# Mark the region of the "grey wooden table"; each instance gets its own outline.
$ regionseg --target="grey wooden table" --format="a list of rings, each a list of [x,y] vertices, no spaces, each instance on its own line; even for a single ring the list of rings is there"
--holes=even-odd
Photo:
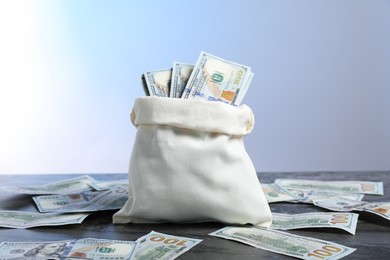
[[[224,224],[218,223],[184,224],[134,224],[116,225],[112,224],[112,216],[115,211],[100,211],[92,214],[79,225],[73,225],[49,227],[40,227],[25,229],[0,228],[0,241],[49,241],[85,238],[85,237],[127,240],[133,241],[153,230],[159,232],[175,235],[204,239],[201,243],[178,258],[180,259],[238,259],[242,260],[251,259],[292,259],[289,257],[258,249],[236,242],[210,236],[207,234],[225,226]],[[358,249],[344,259],[390,259],[390,222],[373,214],[360,213],[356,235],[351,235],[346,232],[335,229],[311,229],[289,230],[290,233],[331,241]],[[257,173],[261,183],[271,183],[277,178],[294,178],[318,180],[347,180],[382,181],[384,184],[385,196],[365,195],[364,201],[390,201],[390,171],[385,172],[272,172]],[[0,175],[0,186],[39,185],[77,176],[70,174],[54,174],[52,175]],[[17,210],[38,212],[30,195],[21,195],[0,191],[0,210]],[[295,203],[274,203],[270,205],[272,211],[282,213],[300,213],[316,211],[327,211],[309,204],[296,204]],[[89,174],[99,181],[126,179],[128,174]]]

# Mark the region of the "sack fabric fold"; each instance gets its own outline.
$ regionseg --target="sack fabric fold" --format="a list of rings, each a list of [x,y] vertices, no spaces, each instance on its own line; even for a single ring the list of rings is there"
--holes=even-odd
[[[238,107],[214,101],[195,100],[155,97],[141,97],[136,99],[131,115],[131,120],[137,129],[135,140],[130,158],[129,173],[129,199],[125,204],[113,217],[114,223],[202,222],[215,221],[231,224],[251,224],[268,227],[271,223],[271,213],[251,160],[244,147],[243,137],[252,131],[254,124],[254,117],[250,108],[245,105]]]

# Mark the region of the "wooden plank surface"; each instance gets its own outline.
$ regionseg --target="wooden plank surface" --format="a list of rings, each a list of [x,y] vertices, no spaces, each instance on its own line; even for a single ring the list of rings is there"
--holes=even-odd
[[[0,241],[48,241],[83,238],[88,237],[127,240],[135,240],[153,230],[159,232],[175,235],[203,239],[203,242],[178,258],[181,259],[238,259],[242,260],[249,259],[291,259],[293,258],[258,249],[236,242],[210,236],[207,234],[225,226],[225,224],[217,223],[183,224],[112,224],[112,216],[115,211],[105,211],[91,214],[82,224],[52,227],[40,227],[25,229],[18,229],[0,228]],[[289,230],[290,233],[331,241],[358,249],[344,259],[388,259],[390,255],[390,222],[376,215],[365,213],[359,213],[359,219],[355,237],[344,231],[333,229],[311,229]],[[277,178],[293,178],[319,180],[381,181],[384,183],[385,196],[365,195],[364,201],[390,201],[390,171],[382,172],[374,172],[267,172],[257,173],[261,183],[271,183]],[[48,175],[0,175],[0,186],[40,185],[77,176],[72,174]],[[0,210],[17,210],[38,212],[30,195],[22,195],[5,192],[0,190]],[[273,212],[286,213],[299,213],[316,211],[320,212],[325,210],[309,204],[279,203],[273,203],[269,205]],[[128,174],[89,174],[98,181],[126,179]]]

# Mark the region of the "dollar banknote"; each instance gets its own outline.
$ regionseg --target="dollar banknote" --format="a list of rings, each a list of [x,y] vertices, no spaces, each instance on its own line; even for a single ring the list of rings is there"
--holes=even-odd
[[[390,202],[369,202],[363,206],[363,210],[380,216],[388,220],[390,220]]]
[[[41,196],[34,196],[33,199],[36,204],[39,211],[42,212],[55,212],[59,213],[70,212],[89,212],[105,210],[109,210],[120,209],[124,205],[128,198],[127,189],[120,186],[101,191],[90,191],[72,194],[45,195]]]
[[[172,72],[171,81],[170,94],[169,96],[173,98],[181,98],[182,94],[194,67],[194,65],[184,63],[180,62],[174,62]]]
[[[221,101],[236,106],[240,105],[247,91],[253,76],[253,74],[250,67],[226,60],[202,51],[195,65],[181,97],[187,99],[200,99],[216,101]]]
[[[103,260],[113,260],[117,259],[126,260],[130,260],[136,246],[136,242],[132,241],[114,240],[106,239],[86,238],[77,240],[73,245],[67,254],[67,259],[80,259]]]
[[[326,212],[310,212],[308,213],[294,214],[290,214],[272,213],[272,224],[270,228],[284,230],[304,228],[335,228],[342,229],[354,235],[356,230],[357,222],[358,218],[358,214],[352,213]]]
[[[55,182],[44,185],[36,186],[6,186],[0,187],[4,190],[10,192],[25,194],[37,195],[42,194],[66,194],[74,192],[84,191],[88,190],[92,190],[91,183],[96,182],[96,180],[91,177],[87,175],[82,175],[84,176],[80,176],[73,178],[67,179]]]
[[[374,202],[358,201],[345,198],[333,198],[329,199],[321,200],[316,200],[313,202],[316,206],[334,211],[348,212],[351,211],[363,211],[375,214],[384,218],[390,221],[390,202]]]
[[[105,191],[88,191],[84,192],[71,194],[65,194],[34,196],[33,199],[37,207],[40,212],[79,212],[91,205],[94,201],[93,199],[97,197],[105,195]]]
[[[262,183],[261,186],[266,198],[268,203],[280,202],[285,201],[295,201],[300,198],[298,197],[293,195],[280,188],[280,187],[272,183]]]
[[[336,197],[342,197],[354,200],[359,200],[360,202],[363,198],[365,194],[344,193],[341,193],[325,191],[304,190],[300,189],[286,189],[287,192],[291,194],[299,198],[296,200],[290,200],[290,202],[304,203],[308,203],[312,204],[314,200],[326,199]]]
[[[141,84],[143,87],[144,92],[146,96],[150,96],[150,95],[146,81],[145,76],[145,74],[142,74],[141,77]]]
[[[137,240],[137,246],[134,252],[134,257],[131,259],[140,260],[147,260],[154,259],[165,260],[169,260],[174,259],[186,252],[201,242],[203,240],[197,239],[170,235],[151,231],[150,233],[142,237]]]
[[[68,254],[73,245],[77,241],[73,240],[66,240],[62,241],[38,242],[0,242],[0,260],[9,260],[38,259],[36,260],[43,259],[64,259]]]
[[[4,242],[0,243],[0,260],[43,259],[52,260],[56,259],[61,260],[74,260],[78,259],[91,260],[113,260],[117,259],[126,260],[130,260],[136,246],[136,242],[132,241],[127,241],[91,238],[85,238],[77,240],[51,241],[49,242]]]
[[[254,247],[269,251],[302,259],[339,259],[348,255],[355,251],[357,249],[344,246],[333,242],[307,237],[295,235],[288,233],[272,229],[260,227],[235,227],[229,226],[208,234],[210,235],[240,242],[250,245]]]
[[[364,205],[368,202],[353,200],[343,197],[340,197],[336,198],[324,199],[318,200],[314,200],[313,203],[316,206],[334,211],[348,212],[349,211],[362,211]]]
[[[89,214],[82,213],[66,214],[39,213],[35,212],[16,211],[0,210],[0,226],[10,228],[28,228],[42,226],[52,226],[74,224],[80,224]]]
[[[128,179],[124,179],[120,180],[104,181],[94,182],[96,183],[92,183],[89,185],[95,189],[96,191],[105,190],[117,187],[121,187],[127,190],[128,188],[128,183],[129,183]]]
[[[280,187],[286,189],[299,189],[303,190],[324,191],[342,193],[358,193],[362,194],[383,195],[383,182],[359,181],[323,181],[315,180],[293,179],[277,179],[273,182]]]
[[[169,97],[171,80],[172,70],[173,69],[164,69],[160,70],[151,71],[144,73],[144,79],[150,96]]]
[[[104,210],[111,210],[118,209],[122,208],[128,199],[128,190],[126,185],[126,187],[122,186],[116,186],[104,191],[104,195],[100,196],[92,201],[92,205],[87,208],[91,210],[89,211]]]

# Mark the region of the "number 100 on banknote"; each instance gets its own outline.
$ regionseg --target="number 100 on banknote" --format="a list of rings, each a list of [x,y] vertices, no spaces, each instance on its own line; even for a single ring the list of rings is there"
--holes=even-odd
[[[181,97],[187,99],[200,99],[220,101],[237,106],[241,104],[242,100],[245,95],[253,77],[253,74],[250,67],[225,60],[205,52],[201,52]]]

